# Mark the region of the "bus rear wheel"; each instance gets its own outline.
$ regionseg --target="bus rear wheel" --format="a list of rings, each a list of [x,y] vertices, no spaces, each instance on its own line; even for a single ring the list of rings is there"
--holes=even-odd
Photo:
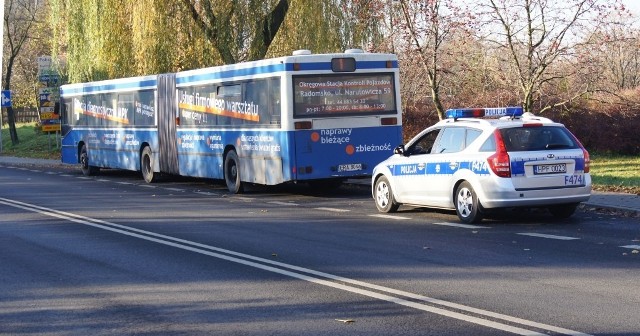
[[[233,149],[226,154],[224,161],[224,176],[225,182],[229,191],[234,194],[242,193],[244,188],[243,184],[241,180],[240,172],[239,159],[237,154]]]
[[[97,174],[99,170],[99,167],[93,166],[90,165],[88,154],[87,150],[86,145],[82,145],[80,152],[80,162],[81,168],[83,175],[87,176],[91,176]]]
[[[150,183],[154,182],[153,156],[150,147],[146,146],[141,153],[140,164],[142,176],[146,183]]]

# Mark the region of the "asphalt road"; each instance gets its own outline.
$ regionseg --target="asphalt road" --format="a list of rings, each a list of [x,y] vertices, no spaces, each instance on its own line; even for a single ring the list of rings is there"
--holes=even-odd
[[[540,211],[511,211],[473,226],[459,225],[453,212],[405,208],[392,216],[378,214],[367,189],[345,186],[332,193],[313,193],[303,186],[252,189],[244,195],[229,195],[217,181],[173,178],[149,186],[135,173],[110,170],[89,179],[73,169],[4,166],[0,167],[0,335],[450,335],[640,335],[640,226],[637,219],[580,211],[569,220],[559,221]]]

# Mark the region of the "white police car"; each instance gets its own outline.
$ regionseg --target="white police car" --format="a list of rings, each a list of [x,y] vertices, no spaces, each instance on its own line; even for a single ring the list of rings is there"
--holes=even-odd
[[[521,107],[457,109],[447,111],[447,118],[424,130],[406,144],[395,148],[394,155],[374,167],[372,179],[372,193],[377,209],[382,212],[394,212],[402,204],[455,210],[460,220],[466,224],[482,221],[484,209],[519,207],[547,207],[553,216],[564,218],[571,216],[580,202],[588,200],[591,192],[591,178],[589,174],[589,154],[573,134],[562,125],[545,118],[524,114]],[[500,117],[496,119],[478,119],[487,116]]]

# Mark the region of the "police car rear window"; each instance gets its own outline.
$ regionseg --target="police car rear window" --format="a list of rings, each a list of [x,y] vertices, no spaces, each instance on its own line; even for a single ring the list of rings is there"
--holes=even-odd
[[[507,151],[538,151],[560,149],[571,149],[580,148],[572,136],[565,127],[522,127],[501,129],[501,134]]]

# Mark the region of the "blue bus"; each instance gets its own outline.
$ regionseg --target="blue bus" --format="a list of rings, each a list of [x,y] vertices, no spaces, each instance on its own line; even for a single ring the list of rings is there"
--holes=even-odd
[[[230,192],[241,193],[246,184],[275,185],[288,182],[306,182],[323,186],[337,186],[346,178],[370,177],[374,166],[389,156],[396,145],[402,142],[402,114],[400,104],[398,58],[392,54],[367,53],[357,49],[333,54],[313,54],[307,50],[296,51],[291,56],[164,74],[65,85],[61,86],[62,163],[79,164],[85,176],[96,174],[101,167],[140,171],[145,181],[151,183],[162,173],[224,180]]]

